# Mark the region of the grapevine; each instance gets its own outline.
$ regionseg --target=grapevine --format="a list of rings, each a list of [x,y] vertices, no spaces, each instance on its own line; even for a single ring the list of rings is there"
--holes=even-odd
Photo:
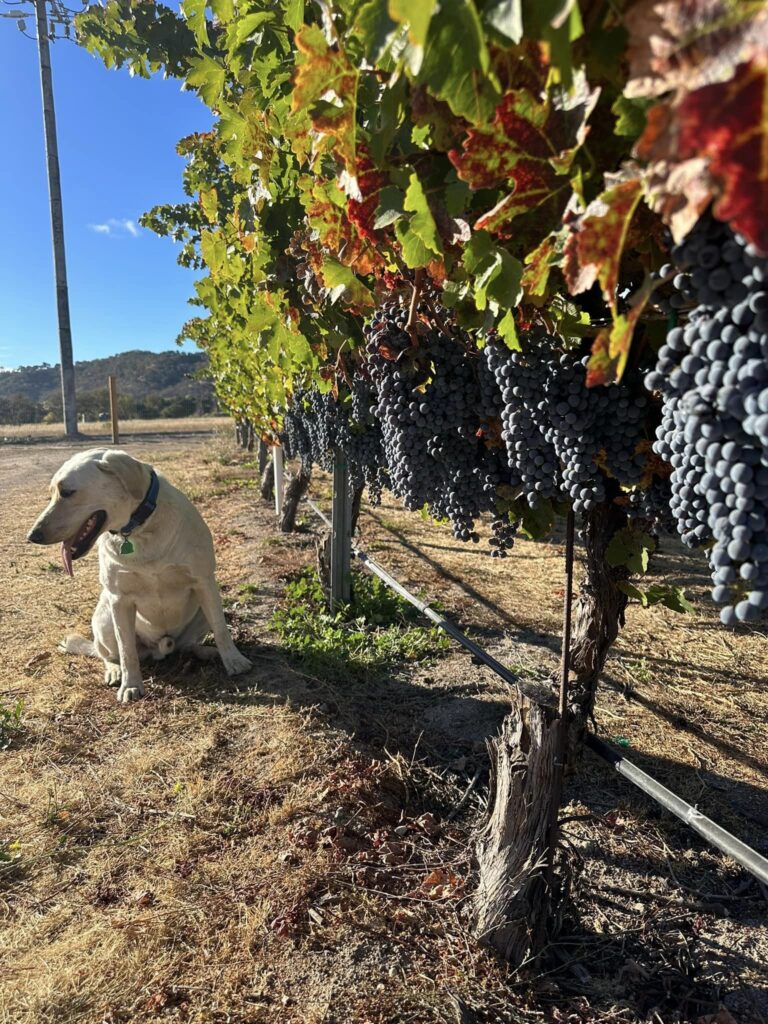
[[[375,499],[386,486],[408,506],[448,520],[459,539],[475,539],[479,516],[490,515],[494,550],[504,554],[520,524],[531,529],[570,506],[586,521],[608,502],[625,509],[629,531],[641,537],[675,524],[684,542],[707,550],[725,624],[764,615],[766,426],[764,257],[768,250],[765,181],[766,4],[712,0],[704,5],[640,0],[635,3],[511,4],[490,0],[430,0],[416,19],[408,5],[384,2],[304,4],[301,0],[186,0],[179,12],[160,5],[109,0],[77,16],[78,41],[107,62],[145,76],[161,68],[196,91],[215,114],[212,131],[182,141],[188,202],[150,210],[142,223],[182,244],[180,261],[203,271],[194,299],[200,313],[180,333],[207,350],[221,402],[268,438],[284,436],[300,458],[323,465],[340,446]]]

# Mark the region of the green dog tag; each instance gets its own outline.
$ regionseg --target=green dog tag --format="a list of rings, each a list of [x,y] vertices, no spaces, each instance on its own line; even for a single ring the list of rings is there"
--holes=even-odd
[[[123,543],[120,549],[120,555],[129,555],[134,553],[134,548],[133,544],[130,539],[126,538]]]

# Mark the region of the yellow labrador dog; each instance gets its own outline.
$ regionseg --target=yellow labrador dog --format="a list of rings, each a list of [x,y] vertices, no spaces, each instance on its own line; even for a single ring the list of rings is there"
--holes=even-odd
[[[126,703],[144,695],[140,656],[164,657],[175,650],[187,650],[204,658],[211,652],[199,642],[211,630],[222,662],[230,676],[248,671],[252,664],[237,650],[226,624],[215,576],[215,558],[211,533],[194,506],[184,495],[150,467],[120,450],[97,448],[75,455],[58,470],[50,484],[51,500],[28,534],[28,541],[45,545],[60,542],[63,568],[72,576],[72,564],[98,543],[102,591],[92,621],[94,642],[72,635],[62,645],[68,652],[98,656],[104,661],[106,684],[118,686],[117,700]]]

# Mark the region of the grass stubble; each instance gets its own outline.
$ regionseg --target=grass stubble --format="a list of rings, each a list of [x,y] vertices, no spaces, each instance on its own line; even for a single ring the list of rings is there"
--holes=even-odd
[[[156,669],[145,701],[121,709],[101,683],[98,663],[54,653],[65,632],[86,629],[98,588],[93,557],[79,563],[72,582],[57,569],[55,551],[21,545],[61,451],[14,448],[10,462],[1,452],[0,556],[4,570],[0,611],[5,669],[0,706],[20,709],[0,756],[0,1016],[1,1024],[79,1024],[163,1021],[304,1024],[456,1021],[685,1021],[716,1013],[722,1000],[739,1021],[758,1008],[767,947],[760,894],[734,865],[702,845],[590,760],[572,778],[566,837],[578,880],[570,921],[548,967],[522,981],[477,944],[471,935],[472,833],[482,817],[487,765],[484,735],[462,731],[466,706],[476,715],[504,705],[504,689],[458,654],[348,673],[342,661],[310,664],[283,648],[267,622],[282,599],[285,579],[313,561],[311,532],[280,538],[251,485],[256,469],[221,436],[215,445],[156,438],[132,447],[190,492],[214,530],[223,590],[237,640],[254,657],[254,673],[230,682],[216,666],[172,660]],[[663,780],[759,846],[766,841],[764,758],[764,634],[713,630],[703,606],[690,621],[660,609],[631,615],[610,664],[598,718],[606,734],[628,737],[634,756],[654,758]],[[446,531],[386,503],[364,519],[363,541],[409,585],[436,595],[493,650],[532,674],[547,672],[556,656],[560,546],[520,543],[506,565],[456,547]],[[449,817],[480,768],[482,780],[455,819]]]

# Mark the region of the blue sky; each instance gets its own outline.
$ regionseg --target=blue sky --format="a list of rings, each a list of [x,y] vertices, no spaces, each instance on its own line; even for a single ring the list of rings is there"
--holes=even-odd
[[[192,293],[195,274],[176,265],[176,245],[138,227],[138,216],[157,203],[183,200],[181,185],[183,161],[175,152],[175,142],[186,134],[210,128],[210,113],[195,94],[180,92],[180,81],[156,76],[150,81],[131,78],[126,71],[108,71],[103,64],[73,43],[62,40],[51,45],[61,170],[74,358],[82,361],[136,348],[160,351],[174,348],[177,331],[193,311],[186,301]],[[38,63],[35,41],[24,37],[10,19],[0,18],[0,135],[5,153],[0,194],[0,368],[58,362],[58,341]]]

